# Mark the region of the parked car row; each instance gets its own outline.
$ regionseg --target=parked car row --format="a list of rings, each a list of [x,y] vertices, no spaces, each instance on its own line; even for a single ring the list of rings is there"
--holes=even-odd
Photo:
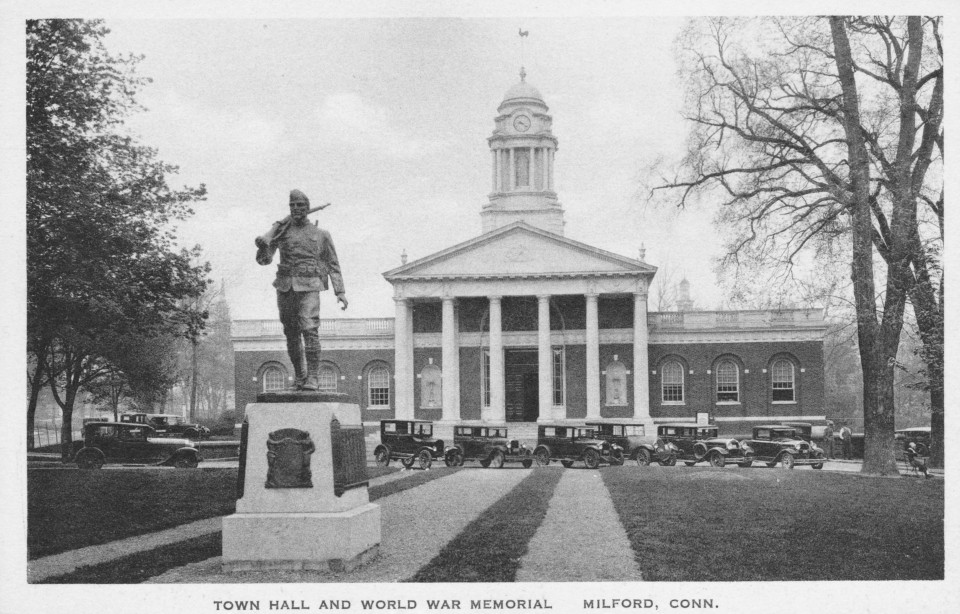
[[[658,425],[656,438],[645,436],[643,424],[627,421],[592,421],[582,425],[556,424],[539,424],[536,446],[532,449],[517,439],[509,439],[507,426],[498,425],[459,425],[454,427],[454,438],[451,446],[433,436],[433,425],[429,420],[381,420],[380,441],[374,452],[376,464],[386,466],[395,459],[408,469],[416,464],[423,469],[428,469],[434,461],[442,459],[449,467],[460,466],[468,461],[477,462],[482,466],[498,468],[507,463],[518,463],[527,469],[534,464],[546,466],[555,461],[568,468],[579,462],[592,469],[604,465],[621,465],[629,460],[642,467],[654,462],[670,467],[681,460],[689,467],[701,462],[720,468],[728,464],[750,467],[755,461],[791,469],[799,465],[807,465],[820,470],[826,460],[823,450],[799,434],[796,426],[772,424],[753,427],[752,438],[744,440],[719,436],[718,426],[683,423]]]

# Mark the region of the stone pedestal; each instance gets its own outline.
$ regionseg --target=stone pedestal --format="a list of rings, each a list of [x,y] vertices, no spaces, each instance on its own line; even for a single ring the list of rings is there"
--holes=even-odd
[[[238,486],[242,494],[237,502],[236,513],[223,519],[222,567],[224,571],[267,569],[349,571],[377,555],[381,538],[380,507],[368,500],[360,407],[344,395],[321,393],[278,393],[258,395],[258,402],[247,406]],[[361,445],[359,456],[356,449],[357,439]]]

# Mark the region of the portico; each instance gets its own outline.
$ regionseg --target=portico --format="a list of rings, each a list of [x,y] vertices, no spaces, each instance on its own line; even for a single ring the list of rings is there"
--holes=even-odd
[[[443,423],[464,420],[461,403],[479,408],[479,419],[496,424],[532,415],[530,409],[515,407],[534,384],[529,375],[536,372],[536,418],[538,422],[601,417],[601,344],[629,342],[631,352],[617,359],[627,365],[632,386],[623,386],[632,418],[649,423],[647,303],[647,290],[655,268],[644,263],[600,250],[519,221],[384,274],[394,288],[397,308],[395,342],[396,408],[398,418],[414,418],[424,402],[416,396],[415,348],[435,348],[439,336]],[[413,333],[414,311],[418,306],[435,309],[440,304],[440,331],[419,326],[423,332]],[[467,374],[460,357],[469,349],[481,353],[481,374]],[[616,299],[610,309],[619,325],[601,330],[601,300]],[[585,396],[580,403],[568,402],[567,387],[582,388]],[[585,356],[583,364],[571,369],[568,347]],[[526,360],[508,362],[508,353],[524,351]],[[463,321],[462,306],[469,300],[471,324]],[[474,390],[463,389],[462,381],[480,382]],[[506,303],[510,322],[503,323]],[[623,313],[625,305],[632,307],[632,314]],[[511,370],[511,363],[523,367]]]

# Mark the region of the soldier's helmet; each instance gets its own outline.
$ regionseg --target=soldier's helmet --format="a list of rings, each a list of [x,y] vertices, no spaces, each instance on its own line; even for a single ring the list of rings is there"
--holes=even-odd
[[[309,200],[305,194],[301,191],[296,189],[290,191],[289,203],[291,206],[296,203],[304,203],[309,206]]]

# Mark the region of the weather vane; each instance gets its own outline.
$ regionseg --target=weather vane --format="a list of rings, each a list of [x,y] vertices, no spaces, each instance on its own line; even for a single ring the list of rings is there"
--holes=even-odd
[[[520,72],[521,82],[525,81],[525,77],[526,75],[524,67],[525,62],[524,59],[524,39],[529,36],[529,31],[519,28],[519,34],[521,45],[521,68]]]

